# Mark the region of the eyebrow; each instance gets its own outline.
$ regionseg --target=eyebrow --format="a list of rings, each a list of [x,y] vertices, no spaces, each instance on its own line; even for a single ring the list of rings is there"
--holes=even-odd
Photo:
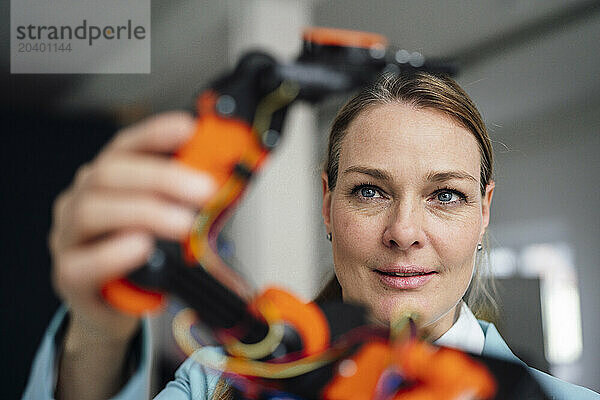
[[[391,181],[392,179],[391,175],[385,171],[380,169],[362,166],[351,166],[344,170],[343,174],[355,173],[359,173],[371,176],[377,179]]]
[[[431,172],[426,176],[426,180],[432,182],[441,182],[454,179],[463,180],[469,180],[478,183],[478,180],[473,176],[465,171],[459,170],[455,171],[445,171]],[[381,169],[363,166],[351,166],[344,170],[342,174],[355,173],[359,173],[371,176],[376,179],[389,181],[393,180],[389,173]]]
[[[449,171],[433,172],[428,174],[426,180],[433,182],[440,182],[454,179],[463,180],[470,180],[476,183],[478,183],[477,179],[467,172],[458,170],[459,171]]]

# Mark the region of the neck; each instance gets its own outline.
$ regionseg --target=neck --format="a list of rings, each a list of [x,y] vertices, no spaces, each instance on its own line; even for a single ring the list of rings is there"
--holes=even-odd
[[[441,317],[437,320],[419,328],[419,333],[421,338],[430,342],[433,342],[438,339],[444,334],[455,324],[458,319],[460,315],[460,309],[462,305],[462,299],[454,307]]]

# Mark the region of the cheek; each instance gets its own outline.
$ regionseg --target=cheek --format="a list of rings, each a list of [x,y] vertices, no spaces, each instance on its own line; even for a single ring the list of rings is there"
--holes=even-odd
[[[374,245],[381,226],[376,217],[356,210],[346,204],[342,200],[333,204],[332,211],[332,228],[333,232],[336,236],[334,243],[335,247],[339,249],[339,256],[346,258],[350,257],[354,254],[364,253],[363,250]]]
[[[475,251],[479,238],[479,234],[482,220],[475,215],[470,218],[457,219],[450,221],[432,221],[430,230],[428,229],[429,235],[429,239],[439,256],[440,260],[447,269],[456,270],[462,268],[466,270],[470,275],[473,265]]]
[[[377,242],[379,224],[373,220],[373,216],[367,216],[342,202],[333,203],[331,216],[332,232],[335,237],[332,244],[334,266],[336,274],[343,288],[344,299],[362,302],[369,302],[371,288],[367,271],[364,267],[370,256],[378,253]]]

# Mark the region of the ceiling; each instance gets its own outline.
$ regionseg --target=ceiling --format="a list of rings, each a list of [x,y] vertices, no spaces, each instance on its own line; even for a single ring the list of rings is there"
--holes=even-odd
[[[314,24],[379,32],[387,36],[391,42],[412,51],[419,51],[428,56],[456,58],[462,65],[459,80],[476,101],[488,123],[502,124],[567,103],[572,104],[600,98],[600,56],[600,3],[578,0],[483,0],[469,4],[463,1],[398,1],[390,0],[366,2],[361,0],[321,1],[308,1],[314,11]],[[0,89],[8,95],[8,106],[20,108],[33,107],[51,112],[74,113],[95,110],[109,113],[130,110],[142,114],[189,105],[196,89],[228,65],[232,57],[228,52],[228,7],[235,6],[235,0],[221,2],[217,1],[176,0],[167,2],[152,1],[152,73],[145,75],[9,75],[8,40],[2,40]],[[3,2],[0,11],[6,21],[9,15],[8,2]],[[0,32],[7,39],[9,24],[1,24]]]
[[[462,65],[459,81],[476,102],[488,124],[502,125],[568,103],[576,103],[600,97],[600,2],[552,0],[481,0],[476,2],[454,1],[400,1],[366,2],[359,0],[348,0],[341,2],[320,2],[316,7],[315,22],[321,25],[377,31],[386,35],[392,42],[406,49],[419,51],[427,56],[456,58]]]

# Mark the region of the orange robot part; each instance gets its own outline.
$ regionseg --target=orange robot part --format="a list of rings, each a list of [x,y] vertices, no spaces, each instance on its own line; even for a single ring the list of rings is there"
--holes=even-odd
[[[326,45],[346,47],[370,48],[387,47],[388,41],[386,37],[382,35],[374,33],[350,30],[319,27],[313,27],[304,29],[303,38],[306,41],[321,45]]]
[[[341,362],[338,367],[338,374],[324,390],[322,398],[332,400],[344,399],[361,400],[373,399],[380,379],[388,368],[392,368],[400,373],[404,380],[411,383],[409,387],[400,390],[394,395],[393,400],[439,400],[464,398],[463,396],[469,396],[481,399],[491,398],[496,393],[496,384],[493,378],[485,368],[467,355],[459,351],[447,348],[438,348],[427,343],[414,340],[391,345],[379,342],[366,344],[352,357]],[[348,365],[355,367],[348,371]]]
[[[266,302],[270,303],[275,307],[280,318],[294,327],[299,334],[303,343],[305,356],[317,354],[327,349],[330,341],[330,333],[328,323],[320,308],[314,303],[305,303],[300,300],[288,292],[277,288],[268,288],[265,292],[255,299],[252,306],[260,310],[261,303]]]
[[[206,91],[197,100],[198,117],[194,133],[190,140],[179,149],[175,158],[185,165],[211,175],[219,187],[223,187],[230,179],[235,165],[241,162],[253,171],[259,167],[266,157],[267,152],[263,149],[252,128],[248,123],[237,119],[227,119],[216,114],[214,110],[217,94],[211,91]],[[101,291],[105,299],[117,308],[127,313],[139,315],[147,311],[154,311],[159,310],[165,298],[162,294],[137,287],[125,279],[118,279],[106,283]],[[217,217],[238,198],[243,190],[243,185],[237,184],[225,192],[217,195],[215,201],[206,204],[203,211],[211,217],[210,222],[214,222]],[[188,262],[193,260],[188,240],[184,245]],[[208,242],[208,237],[201,237],[201,241]],[[205,251],[206,245],[200,250]]]

